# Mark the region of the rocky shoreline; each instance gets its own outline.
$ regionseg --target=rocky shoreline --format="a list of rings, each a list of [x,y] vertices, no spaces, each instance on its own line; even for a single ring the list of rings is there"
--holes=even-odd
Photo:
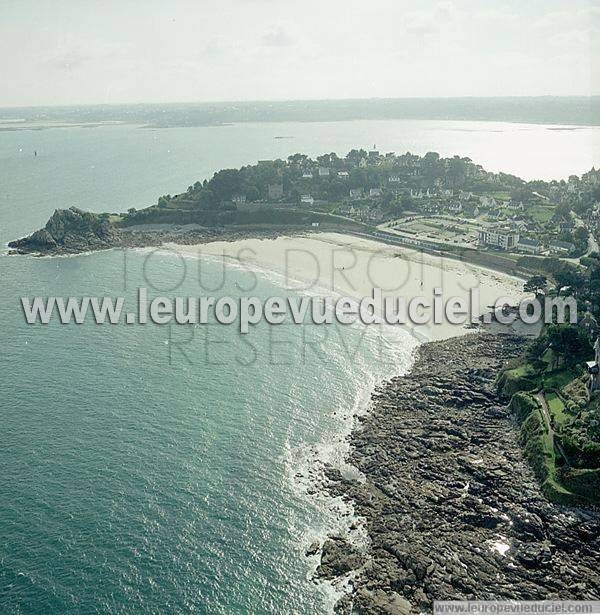
[[[523,338],[504,335],[472,334],[420,346],[412,372],[382,385],[373,395],[373,406],[352,435],[350,461],[364,474],[364,482],[346,480],[336,469],[328,469],[329,491],[351,502],[357,514],[364,519],[371,546],[366,554],[356,550],[348,537],[332,537],[323,544],[317,579],[348,579],[349,592],[337,603],[339,613],[403,613],[431,611],[434,600],[487,599],[539,600],[544,599],[600,599],[600,512],[567,508],[546,501],[517,441],[518,431],[505,403],[496,393],[495,380],[500,368],[522,352]]]
[[[234,241],[250,238],[276,238],[283,234],[288,235],[299,234],[300,230],[294,227],[272,228],[208,228],[193,224],[185,225],[149,225],[138,228],[118,227],[108,223],[97,216],[71,207],[67,210],[56,210],[45,227],[26,237],[12,241],[8,244],[9,254],[28,254],[36,256],[64,256],[120,248],[158,247],[165,244],[196,245],[217,241]],[[311,232],[303,227],[302,233]]]

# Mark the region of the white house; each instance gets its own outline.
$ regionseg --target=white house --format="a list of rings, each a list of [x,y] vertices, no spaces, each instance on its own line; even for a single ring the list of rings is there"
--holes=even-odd
[[[524,238],[520,238],[516,248],[521,252],[529,254],[538,255],[542,253],[543,249],[542,244],[535,240]]]
[[[480,198],[480,202],[483,208],[484,207],[493,209],[497,207],[497,203],[495,199],[494,198],[487,195],[482,195]]]
[[[304,204],[313,205],[314,203],[314,198],[310,195],[301,195],[301,203]]]
[[[495,247],[505,250],[510,250],[515,248],[519,241],[519,234],[510,229],[500,228],[488,228],[479,230],[479,241],[481,245]]]
[[[378,197],[382,195],[382,189],[380,188],[371,188],[369,192],[369,197],[373,198],[374,197]]]
[[[587,363],[588,372],[590,376],[589,385],[589,389],[592,393],[596,391],[600,390],[600,336],[596,340],[594,348],[595,356],[594,360]]]
[[[319,176],[322,177],[327,177],[330,175],[330,171],[328,167],[319,167],[318,172]]]
[[[550,250],[553,254],[560,255],[567,255],[574,250],[576,246],[572,243],[560,241],[554,241],[549,244]]]

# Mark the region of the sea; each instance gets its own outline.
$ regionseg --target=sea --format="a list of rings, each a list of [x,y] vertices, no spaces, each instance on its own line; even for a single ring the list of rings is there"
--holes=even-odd
[[[302,614],[329,613],[343,588],[312,580],[318,557],[305,555],[307,548],[327,534],[345,533],[364,546],[364,531],[351,507],[320,489],[324,462],[360,479],[344,459],[356,415],[367,411],[372,388],[389,377],[408,372],[417,342],[405,331],[386,332],[350,327],[256,325],[245,337],[234,326],[102,325],[25,324],[21,296],[124,296],[133,307],[138,286],[146,286],[156,295],[288,296],[298,292],[284,287],[276,272],[249,271],[214,257],[183,259],[165,250],[118,250],[60,258],[8,257],[5,243],[41,227],[56,208],[75,206],[88,210],[118,212],[153,204],[160,194],[176,194],[218,170],[301,152],[313,155],[359,148],[466,156],[490,170],[513,173],[527,179],[563,179],[600,165],[600,128],[592,125],[432,119],[363,119],[332,121],[253,121],[204,126],[162,126],[138,124],[102,124],[35,128],[19,127],[19,109],[0,124],[0,613],[127,613]]]

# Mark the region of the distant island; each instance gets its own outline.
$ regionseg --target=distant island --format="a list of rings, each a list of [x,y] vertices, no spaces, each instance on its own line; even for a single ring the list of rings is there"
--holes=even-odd
[[[120,123],[154,128],[171,127],[219,126],[235,123],[256,122],[319,122],[369,120],[417,120],[517,122],[521,123],[568,126],[572,129],[583,126],[600,126],[600,96],[504,96],[499,97],[458,97],[430,98],[422,97],[325,100],[258,101],[144,104],[110,104],[83,106],[17,108],[0,108],[0,130],[19,130],[25,127],[42,129],[68,125],[102,125]]]
[[[598,342],[600,310],[600,256],[597,239],[600,233],[600,171],[593,169],[583,175],[557,181],[525,181],[510,174],[488,172],[466,157],[443,158],[433,151],[422,157],[408,153],[400,155],[355,149],[342,158],[331,152],[315,159],[297,153],[284,160],[266,160],[238,169],[219,170],[210,180],[198,181],[181,194],[160,196],[152,207],[120,213],[89,213],[76,208],[56,210],[44,228],[9,244],[12,253],[51,255],[70,254],[120,247],[153,246],[168,242],[191,244],[253,236],[261,237],[334,231],[454,258],[523,277],[526,290],[542,299],[559,294],[575,295],[579,306],[578,325],[550,325],[499,373],[498,392],[508,402],[521,427],[522,443],[548,498],[566,504],[599,503],[600,486],[600,387]]]

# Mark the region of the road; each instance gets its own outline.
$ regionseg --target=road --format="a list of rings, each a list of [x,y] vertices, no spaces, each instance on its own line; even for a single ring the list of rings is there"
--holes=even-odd
[[[569,459],[559,441],[555,437],[555,432],[553,428],[549,409],[544,391],[540,391],[534,395],[541,408],[541,412],[552,446],[562,457],[567,465],[570,465]]]
[[[585,228],[589,231],[588,242],[588,250],[584,256],[588,256],[592,253],[600,251],[598,243],[593,233],[586,225],[582,219],[573,212],[571,212],[572,218],[576,227],[581,228]]]

